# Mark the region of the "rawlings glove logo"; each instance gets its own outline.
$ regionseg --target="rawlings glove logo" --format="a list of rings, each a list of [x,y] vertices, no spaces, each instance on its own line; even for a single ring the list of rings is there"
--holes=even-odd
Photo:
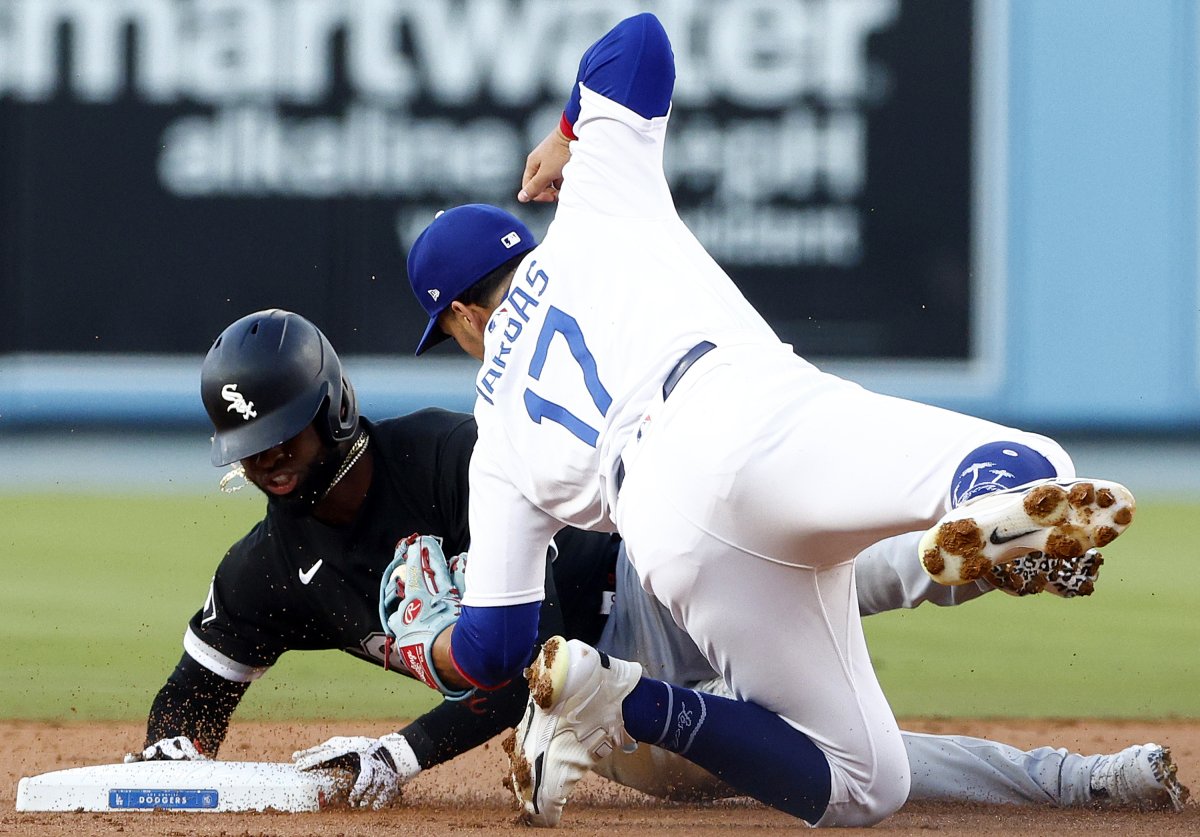
[[[433,672],[433,665],[426,652],[426,648],[421,644],[417,644],[401,646],[400,652],[406,667],[411,674],[427,686],[438,691],[445,691]]]
[[[418,618],[422,609],[422,602],[418,598],[410,601],[403,611],[402,618],[403,624],[408,625]]]

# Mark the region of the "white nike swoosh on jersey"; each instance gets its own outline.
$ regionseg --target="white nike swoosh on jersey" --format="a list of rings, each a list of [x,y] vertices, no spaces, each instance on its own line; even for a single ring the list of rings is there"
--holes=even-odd
[[[318,559],[316,563],[306,571],[301,569],[298,569],[299,578],[302,584],[305,585],[309,584],[312,579],[323,563],[323,559]]]

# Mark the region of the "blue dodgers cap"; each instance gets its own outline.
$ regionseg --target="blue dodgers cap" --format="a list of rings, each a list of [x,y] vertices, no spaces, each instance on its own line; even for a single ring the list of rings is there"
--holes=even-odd
[[[529,229],[513,215],[497,207],[483,204],[467,204],[439,213],[432,222],[418,237],[410,250],[407,261],[408,276],[414,294],[431,319],[416,349],[417,356],[448,337],[437,325],[437,317],[460,295],[489,273],[513,258],[534,248],[537,242]]]

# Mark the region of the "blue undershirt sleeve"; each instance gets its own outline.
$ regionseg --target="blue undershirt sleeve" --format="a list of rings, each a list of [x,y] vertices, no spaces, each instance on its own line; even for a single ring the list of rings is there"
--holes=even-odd
[[[665,30],[654,14],[644,13],[623,20],[587,50],[581,60],[576,81],[564,112],[565,127],[574,126],[580,111],[580,83],[648,119],[666,115],[669,108],[675,77],[673,53]]]
[[[490,607],[475,607],[463,606],[452,637],[451,655],[458,670],[473,686],[487,690],[500,688],[521,672],[533,658],[537,639],[537,631],[541,602],[531,602],[526,604]]]

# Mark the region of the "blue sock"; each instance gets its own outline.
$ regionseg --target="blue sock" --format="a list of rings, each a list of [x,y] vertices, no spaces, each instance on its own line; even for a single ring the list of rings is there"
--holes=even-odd
[[[1057,471],[1047,458],[1035,450],[1025,445],[1013,442],[993,442],[975,449],[965,457],[956,470],[951,490],[951,503],[953,508],[966,501],[982,495],[1010,489],[1039,480],[1057,477]]]
[[[626,729],[634,739],[681,754],[738,790],[768,805],[815,824],[828,806],[831,789],[830,769],[825,755],[810,739],[775,714],[753,703],[729,699],[643,677],[622,704]]]

